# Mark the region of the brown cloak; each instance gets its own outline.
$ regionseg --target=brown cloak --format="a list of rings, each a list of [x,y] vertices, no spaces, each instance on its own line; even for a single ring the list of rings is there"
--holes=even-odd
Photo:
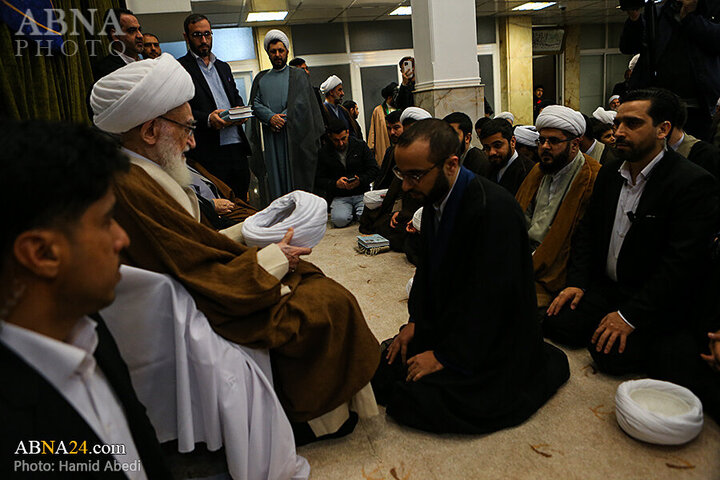
[[[129,173],[118,180],[115,190],[117,200],[116,219],[130,236],[131,244],[125,252],[124,263],[161,273],[170,274],[184,285],[218,334],[234,342],[256,348],[268,348],[271,352],[275,389],[291,421],[307,421],[330,411],[346,402],[370,381],[379,362],[379,345],[367,325],[356,300],[352,294],[309,262],[301,261],[295,272],[284,275],[282,283],[290,288],[291,293],[281,296],[281,283],[257,263],[257,249],[239,244],[196,221],[154,180],[140,167],[132,165]]]
[[[576,227],[583,215],[593,190],[594,182],[601,165],[596,160],[584,154],[585,162],[573,181],[560,206],[548,232],[543,241],[533,254],[533,263],[538,307],[547,307],[555,296],[566,286],[567,263],[569,258],[571,239]],[[529,207],[534,200],[544,175],[537,163],[529,173],[516,194],[516,199],[525,213]]]

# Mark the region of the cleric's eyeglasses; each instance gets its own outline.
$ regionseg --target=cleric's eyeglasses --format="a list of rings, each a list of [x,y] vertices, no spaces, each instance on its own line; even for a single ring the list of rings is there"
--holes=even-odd
[[[193,135],[197,127],[196,124],[196,120],[195,122],[194,120],[192,124],[187,124],[179,122],[161,115],[159,118],[160,118],[175,124],[186,129],[187,136],[189,137]]]
[[[208,38],[213,36],[212,31],[206,31],[204,32],[193,32],[191,35],[191,37],[198,39],[202,37]]]
[[[574,136],[573,138],[562,139],[557,137],[548,137],[540,136],[536,141],[536,145],[541,146],[548,142],[552,146],[556,146],[562,143],[565,143],[574,140]]]
[[[443,165],[443,163],[439,163],[434,165],[426,170],[410,172],[404,172],[399,169],[397,165],[392,168],[393,172],[396,177],[402,181],[406,180],[411,183],[415,183],[416,184],[420,182],[422,178],[435,168]]]

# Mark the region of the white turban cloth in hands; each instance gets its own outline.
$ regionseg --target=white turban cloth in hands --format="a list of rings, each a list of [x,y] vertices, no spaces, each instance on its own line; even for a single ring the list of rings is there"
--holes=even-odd
[[[195,94],[193,82],[189,74],[171,54],[165,52],[161,57],[133,62],[111,73],[97,81],[93,87],[90,98],[90,103],[94,114],[93,121],[97,127],[106,132],[117,134],[126,132],[137,126],[160,116],[192,99]]]
[[[535,124],[538,131],[544,128],[551,128],[563,130],[568,132],[576,137],[582,136],[585,132],[586,128],[586,123],[582,114],[568,107],[560,105],[550,105],[544,109],[538,116]]]

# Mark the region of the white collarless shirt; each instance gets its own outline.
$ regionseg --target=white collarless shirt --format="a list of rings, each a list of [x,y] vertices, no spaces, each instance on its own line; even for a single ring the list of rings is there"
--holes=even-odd
[[[125,445],[125,455],[113,455],[118,462],[129,464],[140,459],[139,454],[133,440],[123,408],[103,373],[98,366],[93,355],[98,343],[98,338],[96,330],[97,323],[85,316],[77,324],[65,342],[60,341],[4,321],[0,321],[0,341],[45,378],[68,402],[87,423],[104,444]],[[140,470],[125,472],[129,478],[135,480],[146,480],[147,476],[140,461]],[[87,448],[89,453],[93,446],[88,443]],[[81,441],[85,439],[69,439],[65,442],[72,440]]]
[[[505,166],[498,171],[497,178],[497,182],[500,182],[505,172],[510,166],[518,157],[519,155],[516,149],[511,157]]]

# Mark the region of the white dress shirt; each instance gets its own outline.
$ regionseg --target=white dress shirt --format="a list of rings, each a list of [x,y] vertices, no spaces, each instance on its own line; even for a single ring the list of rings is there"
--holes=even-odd
[[[508,161],[506,165],[498,171],[497,178],[497,182],[501,182],[500,181],[505,172],[513,162],[517,159],[519,155],[517,151],[518,150],[516,150]]]
[[[618,171],[625,180],[619,195],[606,264],[606,273],[613,281],[617,282],[617,261],[626,235],[631,227],[632,219],[639,203],[649,177],[654,168],[664,155],[666,150],[662,150],[637,176],[633,184],[628,162],[624,161]],[[633,328],[635,327],[620,314],[624,321]]]
[[[85,317],[77,323],[65,343],[10,323],[0,321],[0,340],[48,381],[68,402],[87,423],[104,444],[125,445],[125,455],[113,455],[118,462],[130,464],[140,458],[132,437],[124,411],[112,388],[97,364],[93,355],[98,343],[95,321]],[[140,461],[140,470],[126,472],[129,478],[140,480],[148,479]],[[88,443],[88,454],[93,446]],[[82,441],[83,439],[58,439]]]
[[[435,227],[436,232],[439,227],[444,209],[447,203],[457,181],[459,174],[459,170],[447,194],[442,201],[438,204],[434,204],[433,207],[434,211]],[[441,170],[440,174],[442,175],[444,174]]]

